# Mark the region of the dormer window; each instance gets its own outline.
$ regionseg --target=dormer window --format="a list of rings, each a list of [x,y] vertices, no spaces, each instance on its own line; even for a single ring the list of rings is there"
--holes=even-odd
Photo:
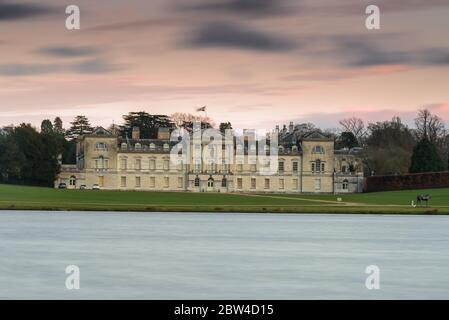
[[[127,145],[124,141],[121,145],[121,149],[123,150],[127,150]]]
[[[297,146],[293,146],[292,148],[292,152],[297,152],[298,151],[298,147]]]
[[[279,146],[279,147],[278,151],[279,149],[279,153],[283,153],[284,151],[284,147],[283,146]]]
[[[140,143],[136,143],[135,146],[135,150],[141,150],[142,149],[142,145]]]
[[[316,146],[314,146],[312,152],[315,153],[319,153],[323,154],[324,152],[324,148],[322,146],[318,145]]]
[[[164,151],[168,151],[169,150],[169,146],[166,142],[163,146]]]
[[[154,143],[150,143],[150,150],[152,151],[156,150],[156,145]]]

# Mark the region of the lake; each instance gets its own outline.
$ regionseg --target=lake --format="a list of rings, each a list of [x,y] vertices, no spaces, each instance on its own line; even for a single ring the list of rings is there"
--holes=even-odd
[[[449,216],[335,215],[300,214],[154,213],[47,212],[0,211],[0,298],[7,299],[214,299],[449,299]],[[80,290],[67,290],[65,269],[68,265],[77,265],[80,270]],[[380,271],[380,290],[368,290],[364,284],[368,275],[364,272],[368,265],[378,266]]]

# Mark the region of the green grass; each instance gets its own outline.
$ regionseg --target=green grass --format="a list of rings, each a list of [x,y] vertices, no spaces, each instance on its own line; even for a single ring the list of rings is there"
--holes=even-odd
[[[0,185],[0,209],[45,210],[137,211],[153,211],[170,212],[175,211],[188,212],[270,212],[293,213],[374,213],[397,214],[419,214],[428,213],[449,214],[449,189],[435,189],[343,195],[296,195],[274,194],[237,194],[199,193],[179,192],[181,193],[160,192],[105,191],[79,190],[62,190],[47,188],[5,185]],[[410,202],[419,194],[428,194],[433,195],[429,208],[410,208]],[[342,198],[343,202],[337,202],[338,197]]]

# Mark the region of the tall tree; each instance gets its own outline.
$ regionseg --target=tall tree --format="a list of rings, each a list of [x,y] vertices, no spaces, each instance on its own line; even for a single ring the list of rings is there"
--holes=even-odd
[[[439,139],[443,137],[445,133],[445,128],[444,123],[442,119],[436,115],[434,115],[427,109],[422,109],[424,110],[419,110],[417,118],[415,120],[415,124],[416,128],[415,131],[418,141],[426,139],[433,143],[437,143]]]
[[[131,112],[123,116],[125,122],[120,128],[120,134],[124,137],[131,137],[132,133],[133,127],[138,127],[140,130],[140,135],[142,139],[152,139],[157,138],[158,130],[161,127],[174,128],[174,125],[170,118],[166,115],[152,115],[148,113],[143,111],[137,112]]]
[[[232,130],[233,128],[231,123],[229,122],[222,122],[221,124],[220,122],[219,129],[222,134],[225,134],[226,130]]]
[[[410,172],[413,173],[431,172],[435,172],[443,170],[444,166],[442,161],[438,153],[436,146],[428,138],[423,138],[418,142],[413,151],[413,154],[411,158]]]
[[[75,139],[83,135],[92,133],[93,130],[87,117],[80,115],[76,116],[71,125],[70,129],[66,132],[66,136],[70,139]]]
[[[361,146],[363,145],[363,141],[367,132],[365,125],[362,119],[355,117],[349,117],[351,118],[346,118],[339,121],[339,123],[344,131],[346,132],[350,132],[355,136],[357,140],[359,145]]]
[[[55,133],[62,135],[64,134],[63,123],[62,119],[60,117],[56,117],[53,122],[53,129]]]
[[[46,119],[42,121],[41,126],[41,133],[44,134],[53,134],[54,132],[54,130],[53,125],[51,121],[47,119]]]

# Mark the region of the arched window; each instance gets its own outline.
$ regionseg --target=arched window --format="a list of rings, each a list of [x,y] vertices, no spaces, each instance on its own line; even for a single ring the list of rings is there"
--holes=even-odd
[[[298,147],[296,146],[292,146],[292,152],[297,152],[298,151]]]
[[[142,145],[140,143],[136,143],[135,146],[135,150],[141,150],[142,149]]]
[[[124,141],[121,145],[121,149],[124,150],[128,149],[127,148],[127,145]]]
[[[150,150],[153,151],[154,151],[156,147],[154,143],[151,143],[150,146]]]
[[[76,186],[76,178],[75,176],[71,176],[69,180],[69,185],[72,186]]]
[[[208,180],[208,184],[207,185],[209,188],[213,188],[214,186],[214,179],[213,178],[209,178]]]
[[[227,187],[227,179],[225,177],[222,179],[221,186],[223,187]]]
[[[164,151],[168,151],[169,150],[169,146],[166,142],[163,146]]]
[[[194,181],[194,183],[195,187],[199,187],[200,185],[200,181],[199,177],[196,177]]]
[[[345,179],[344,181],[343,179],[342,188],[344,190],[348,190],[349,183],[347,179]]]

